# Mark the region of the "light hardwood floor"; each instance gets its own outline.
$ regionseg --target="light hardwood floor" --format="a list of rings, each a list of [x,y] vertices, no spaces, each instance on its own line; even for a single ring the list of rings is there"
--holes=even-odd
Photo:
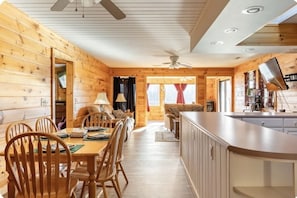
[[[155,142],[155,131],[160,131],[164,130],[163,122],[150,122],[147,127],[134,130],[129,138],[128,142],[125,143],[124,150],[125,158],[123,164],[130,183],[126,186],[123,176],[120,174],[120,184],[123,191],[123,198],[195,198],[180,159],[179,154],[179,142]],[[109,198],[115,198],[117,197],[113,189],[108,189]]]

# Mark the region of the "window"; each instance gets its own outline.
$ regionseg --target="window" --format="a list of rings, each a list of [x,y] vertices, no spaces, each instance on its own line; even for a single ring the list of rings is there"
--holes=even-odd
[[[184,93],[184,97],[186,105],[187,104],[196,103],[196,86],[193,84],[188,84],[186,88],[183,93]]]
[[[158,84],[150,84],[148,89],[147,91],[149,106],[160,106],[160,85]]]
[[[168,104],[175,104],[177,100],[177,92],[175,86],[172,84],[165,84],[165,103]],[[196,85],[194,84],[187,84],[187,86],[183,93],[184,94],[185,104],[189,104],[197,102],[196,101]]]
[[[172,84],[166,84],[164,85],[165,89],[165,104],[174,104],[176,103],[177,93],[175,86]]]

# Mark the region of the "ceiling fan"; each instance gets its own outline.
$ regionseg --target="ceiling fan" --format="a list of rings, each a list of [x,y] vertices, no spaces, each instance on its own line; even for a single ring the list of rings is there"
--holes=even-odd
[[[170,62],[165,62],[161,64],[166,65],[168,65],[169,69],[179,69],[181,67],[192,68],[192,66],[191,65],[179,62],[178,63],[179,56],[175,55],[173,55],[168,58],[170,58]]]
[[[83,7],[90,7],[94,5],[99,3],[117,20],[123,19],[127,16],[110,0],[80,0]],[[74,0],[57,0],[53,6],[51,7],[51,11],[62,11],[68,4],[73,2]],[[76,0],[77,1],[79,0]]]

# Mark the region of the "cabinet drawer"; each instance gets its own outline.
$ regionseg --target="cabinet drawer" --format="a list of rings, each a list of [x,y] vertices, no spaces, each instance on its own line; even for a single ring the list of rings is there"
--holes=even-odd
[[[294,128],[297,128],[297,118],[285,118],[284,121],[284,128],[292,128],[290,127]]]
[[[281,118],[243,118],[242,120],[247,122],[255,124],[261,126],[271,128],[282,128],[283,126],[283,119]]]

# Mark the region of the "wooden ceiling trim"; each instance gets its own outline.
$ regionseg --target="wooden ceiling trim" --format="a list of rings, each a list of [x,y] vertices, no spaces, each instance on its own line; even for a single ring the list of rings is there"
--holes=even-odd
[[[237,45],[242,46],[293,46],[297,45],[297,24],[282,24],[278,25],[268,25],[264,27],[246,39],[242,42]]]

